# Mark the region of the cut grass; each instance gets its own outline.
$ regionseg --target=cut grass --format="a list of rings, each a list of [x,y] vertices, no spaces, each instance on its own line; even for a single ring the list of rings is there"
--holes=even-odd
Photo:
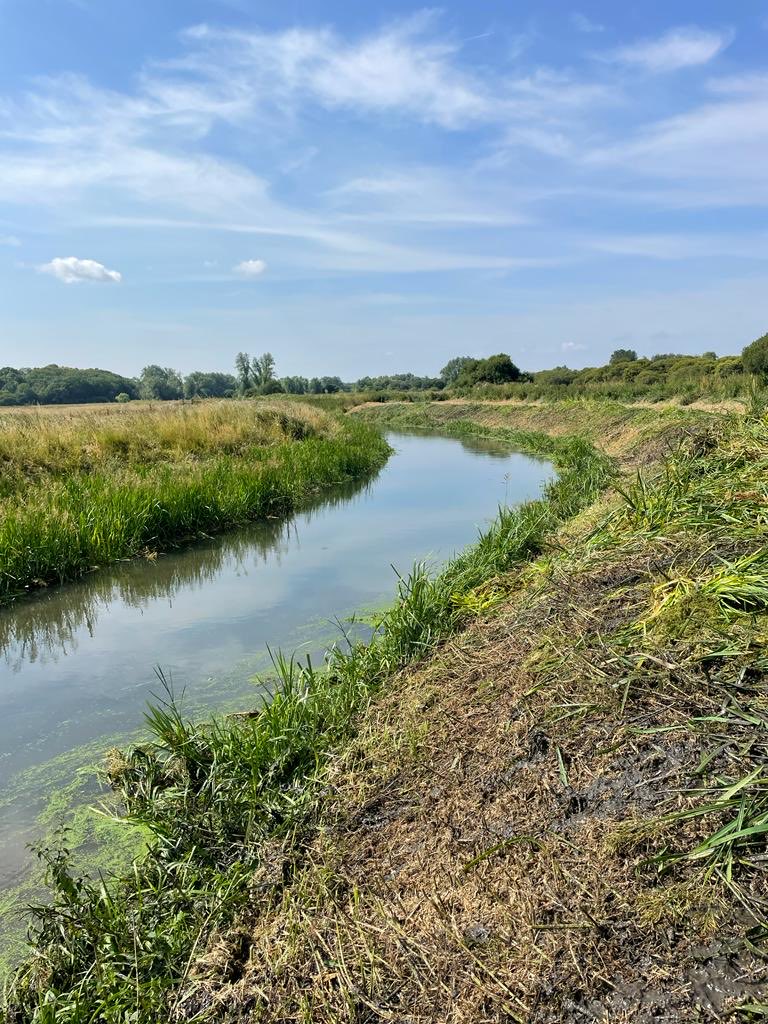
[[[385,462],[390,450],[376,430],[311,407],[277,402],[229,402],[184,406],[101,417],[91,414],[6,417],[0,425],[0,462],[3,466],[4,498],[0,500],[0,601],[38,586],[62,582],[92,569],[148,551],[155,552],[189,538],[219,532],[259,518],[284,516],[335,484],[372,475]]]
[[[417,566],[369,644],[332,652],[325,671],[276,656],[279,683],[274,700],[253,716],[193,725],[169,699],[149,713],[155,741],[112,758],[109,773],[131,816],[154,835],[149,854],[130,877],[105,883],[74,879],[65,855],[47,852],[53,904],[36,912],[32,958],[8,990],[5,1021],[296,1021],[329,1024],[406,1020],[414,1023],[482,1021],[542,1024],[760,1019],[768,992],[767,800],[768,712],[768,614],[763,585],[768,424],[765,420],[657,417],[657,426],[613,407],[562,409],[563,420],[609,434],[611,450],[633,463],[609,498],[600,494],[616,479],[614,464],[582,438],[528,436],[527,447],[554,458],[562,472],[543,500],[501,513],[490,531],[435,578]],[[558,408],[506,411],[494,428],[487,408],[466,410],[456,433],[528,430],[531,418],[555,424]],[[445,404],[418,412],[422,427],[443,423]],[[383,407],[382,423],[414,426]]]
[[[322,802],[325,790],[324,769],[330,755],[352,734],[356,716],[387,677],[426,655],[463,625],[475,612],[458,598],[541,550],[546,535],[567,517],[590,503],[608,482],[613,463],[580,438],[545,444],[562,472],[540,501],[500,511],[498,520],[478,544],[433,577],[421,566],[400,583],[397,603],[382,616],[371,643],[332,651],[324,671],[275,656],[279,686],[257,714],[196,725],[185,720],[172,699],[157,704],[147,715],[154,742],[111,757],[108,774],[131,818],[148,829],[153,837],[148,855],[128,877],[107,883],[74,878],[65,849],[42,851],[52,891],[51,905],[35,908],[32,934],[33,956],[13,981],[6,1000],[5,1020],[110,1021],[167,1019],[188,1006],[184,991],[191,968],[213,933],[225,926],[253,896],[254,873],[273,866],[284,882],[294,871],[292,856],[272,864],[269,850],[298,836]],[[418,748],[418,729],[408,743]]]

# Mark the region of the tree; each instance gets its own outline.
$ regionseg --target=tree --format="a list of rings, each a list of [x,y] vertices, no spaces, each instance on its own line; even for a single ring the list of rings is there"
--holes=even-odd
[[[239,352],[236,357],[235,362],[239,390],[241,394],[245,394],[251,386],[251,376],[252,370],[250,356],[244,352]]]
[[[272,382],[275,377],[275,360],[271,353],[267,352],[260,357],[254,357],[252,364],[253,385],[263,388]]]
[[[625,362],[636,361],[638,357],[635,350],[627,349],[617,349],[611,354],[609,362],[611,366],[621,362]]]
[[[447,385],[451,385],[469,365],[477,362],[474,358],[463,356],[465,357],[454,357],[444,366],[440,372],[440,376]]]
[[[561,386],[567,386],[571,384],[577,376],[577,371],[571,369],[565,366],[557,366],[550,370],[539,371],[535,375],[535,382],[538,384]]]
[[[130,395],[125,392],[119,392],[115,397],[115,401],[118,403],[123,404],[127,403],[131,401]]]
[[[178,372],[171,368],[160,366],[156,364],[152,364],[143,368],[140,377],[140,389],[141,397],[147,399],[171,400],[183,398],[183,382]]]
[[[768,378],[768,334],[765,334],[744,348],[742,354],[742,361],[744,369],[747,373],[754,374],[763,378]]]
[[[465,387],[481,383],[499,384],[519,381],[523,376],[518,368],[507,354],[501,353],[484,359],[472,361],[465,366],[456,381],[456,386]]]
[[[309,382],[306,377],[296,376],[290,376],[281,378],[280,382],[284,391],[289,394],[305,394],[309,389]]]
[[[184,398],[191,398],[199,397],[206,398],[228,398],[233,396],[238,388],[238,381],[233,375],[219,372],[207,372],[195,371],[187,376],[184,380]]]

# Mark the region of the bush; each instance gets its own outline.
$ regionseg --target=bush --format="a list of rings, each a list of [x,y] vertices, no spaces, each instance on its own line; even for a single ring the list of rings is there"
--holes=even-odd
[[[742,355],[742,361],[744,369],[747,373],[751,373],[768,380],[768,334],[765,334],[744,348]]]

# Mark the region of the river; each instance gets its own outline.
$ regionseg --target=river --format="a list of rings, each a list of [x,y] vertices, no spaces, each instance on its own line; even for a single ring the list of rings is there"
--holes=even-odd
[[[407,573],[417,559],[437,566],[470,543],[493,518],[500,504],[515,504],[537,496],[553,471],[548,463],[518,454],[497,441],[390,433],[394,455],[373,481],[339,488],[288,521],[269,521],[149,560],[136,560],[94,573],[78,583],[48,590],[0,611],[0,897],[6,893],[0,947],[6,934],[18,937],[18,923],[9,925],[11,904],[27,899],[34,859],[27,846],[60,822],[79,814],[77,844],[98,841],[100,819],[88,809],[99,796],[91,767],[109,747],[141,736],[144,706],[159,686],[156,670],[160,668],[191,715],[248,707],[257,700],[261,678],[270,673],[268,646],[318,655],[349,632],[365,636],[371,614],[392,600],[398,572]]]

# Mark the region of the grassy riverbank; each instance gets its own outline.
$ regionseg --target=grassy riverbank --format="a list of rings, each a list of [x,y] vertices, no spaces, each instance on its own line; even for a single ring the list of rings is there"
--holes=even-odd
[[[421,569],[402,583],[399,602],[383,619],[375,643],[333,653],[327,672],[278,661],[282,690],[260,714],[196,726],[185,723],[172,706],[158,709],[151,718],[156,745],[111,757],[110,778],[132,815],[155,835],[149,855],[133,875],[108,887],[72,880],[64,856],[53,854],[49,867],[54,890],[54,907],[40,913],[35,958],[18,981],[7,1019],[27,1019],[48,1002],[57,1021],[92,1019],[119,1020],[137,1010],[142,1021],[163,1018],[185,981],[194,959],[217,929],[227,926],[251,899],[254,873],[270,862],[270,847],[307,828],[323,796],[322,771],[330,755],[352,732],[355,716],[388,675],[421,656],[471,618],[487,580],[538,549],[546,532],[597,494],[612,472],[611,462],[581,440],[562,439],[552,453],[561,469],[560,480],[550,486],[546,500],[505,512],[482,541],[433,580]]]
[[[0,416],[0,601],[35,587],[71,579],[92,568],[144,553],[150,555],[189,538],[218,532],[266,516],[284,516],[332,485],[371,474],[385,462],[389,449],[375,430],[320,409],[294,402],[202,402],[198,404],[66,412]]]
[[[278,659],[282,690],[259,714],[193,726],[169,703],[150,714],[155,743],[111,757],[109,775],[131,815],[153,835],[150,853],[130,877],[105,885],[72,879],[63,854],[48,854],[54,903],[36,916],[34,957],[13,984],[5,1021],[238,1020],[328,1022],[392,1021],[696,1021],[758,1018],[768,990],[764,962],[768,920],[765,884],[768,601],[766,562],[768,425],[763,419],[705,417],[604,405],[446,408],[443,403],[419,411],[416,425],[394,406],[356,414],[382,423],[504,436],[554,459],[561,473],[543,500],[502,512],[490,532],[434,579],[418,568],[404,583],[373,644],[333,653],[326,673]]]

